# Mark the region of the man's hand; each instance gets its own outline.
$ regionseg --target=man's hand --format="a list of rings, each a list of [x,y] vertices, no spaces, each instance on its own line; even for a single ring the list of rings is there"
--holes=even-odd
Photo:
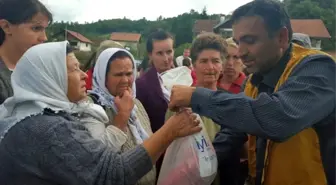
[[[170,102],[168,106],[172,111],[179,111],[180,108],[191,106],[190,105],[192,93],[197,89],[194,87],[184,86],[180,85],[176,85],[172,87],[171,93]]]

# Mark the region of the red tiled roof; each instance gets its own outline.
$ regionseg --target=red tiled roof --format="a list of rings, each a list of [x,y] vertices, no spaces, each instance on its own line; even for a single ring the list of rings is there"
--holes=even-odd
[[[292,27],[294,33],[303,33],[309,35],[310,37],[321,38],[331,38],[331,37],[329,33],[322,20],[320,19],[291,19],[291,23]],[[223,28],[227,28],[231,27],[232,22],[229,20],[215,26],[214,28],[217,33],[219,29]]]
[[[80,41],[86,43],[91,43],[92,45],[93,42],[79,33],[69,30],[66,30],[67,34],[68,33]]]
[[[196,20],[193,28],[193,32],[196,33],[207,32],[211,32],[213,31],[213,27],[220,21],[214,20]]]
[[[110,40],[117,41],[124,41],[135,42],[139,42],[141,37],[141,34],[135,33],[129,33],[117,32],[113,32],[110,37]]]
[[[294,33],[303,33],[309,35],[310,37],[323,38],[331,38],[331,37],[322,20],[320,19],[291,19],[291,23],[292,27]]]

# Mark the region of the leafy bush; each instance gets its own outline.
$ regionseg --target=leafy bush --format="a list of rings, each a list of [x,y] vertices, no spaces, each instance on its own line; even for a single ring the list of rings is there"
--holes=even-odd
[[[74,51],[75,55],[80,63],[83,64],[87,62],[93,53],[93,51],[89,52],[78,51]]]
[[[184,49],[190,49],[192,44],[190,43],[185,43],[179,46],[180,47],[175,48],[175,57],[177,57],[183,55]]]

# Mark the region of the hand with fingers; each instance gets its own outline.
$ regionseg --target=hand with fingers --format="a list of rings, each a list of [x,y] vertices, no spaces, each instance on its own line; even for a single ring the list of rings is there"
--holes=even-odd
[[[169,119],[167,121],[165,124],[165,126],[169,127],[170,130],[174,137],[175,138],[177,138],[186,136],[191,135],[200,131],[201,129],[201,127],[199,125],[199,120],[198,120],[196,115],[192,113],[190,109],[180,109],[180,111],[178,112],[173,116]]]
[[[172,87],[171,93],[170,102],[168,106],[170,110],[176,112],[180,110],[180,108],[187,107],[191,106],[190,105],[191,99],[193,92],[197,89],[194,87],[184,86],[180,85],[176,85]]]
[[[124,131],[126,130],[129,118],[133,109],[134,105],[134,99],[131,93],[131,90],[125,90],[123,94],[120,96],[116,96],[114,102],[117,109],[117,111],[116,115],[113,120],[113,125]]]

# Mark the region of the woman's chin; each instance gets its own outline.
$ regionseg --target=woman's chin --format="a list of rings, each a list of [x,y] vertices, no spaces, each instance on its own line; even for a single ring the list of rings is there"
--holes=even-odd
[[[204,82],[208,84],[211,83],[216,83],[217,81],[218,80],[214,77],[210,77],[212,78],[208,78],[204,79]]]
[[[82,94],[78,94],[78,96],[74,97],[70,98],[72,97],[68,97],[69,101],[73,103],[77,103],[82,102],[88,100],[87,94],[85,93],[80,93]]]
[[[133,90],[129,87],[122,87],[118,88],[116,95],[117,93],[118,96],[122,96],[125,91],[128,90]]]

